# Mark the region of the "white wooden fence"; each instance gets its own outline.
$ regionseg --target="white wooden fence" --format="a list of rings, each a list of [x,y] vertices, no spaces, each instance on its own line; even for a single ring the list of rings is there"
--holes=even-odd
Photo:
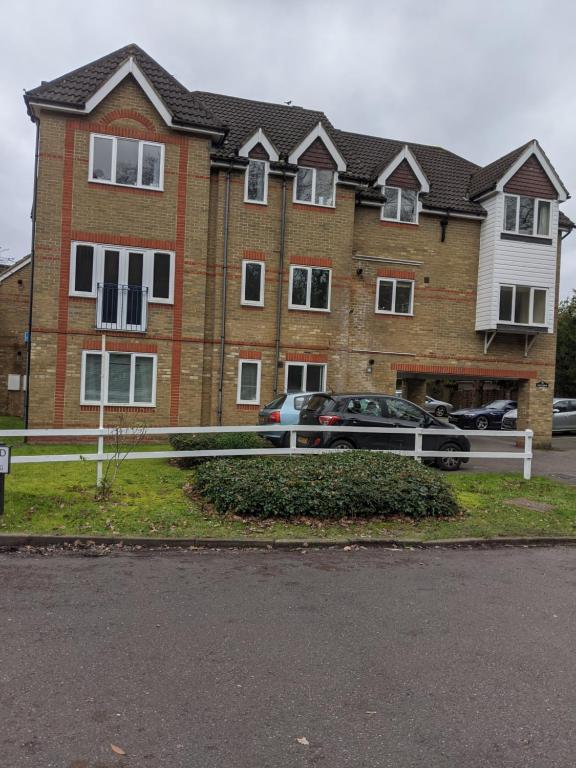
[[[414,449],[382,451],[413,457],[417,460],[447,456],[445,451],[423,451],[423,435],[439,435],[447,438],[461,436],[504,438],[516,437],[524,439],[524,449],[520,451],[473,451],[469,452],[451,451],[449,455],[454,458],[513,459],[523,461],[523,479],[531,479],[532,449],[533,431],[461,430],[455,431],[438,428],[397,428],[321,425],[275,425],[208,427],[153,427],[145,428],[146,437],[157,435],[248,432],[265,433],[275,432],[290,433],[290,447],[279,448],[188,451],[160,451],[136,450],[128,452],[125,458],[131,460],[225,456],[289,455],[331,452],[336,449],[297,447],[297,433],[313,432],[364,433],[382,433],[414,435]],[[51,462],[93,461],[98,463],[100,478],[102,463],[116,458],[115,452],[104,452],[104,442],[106,438],[114,438],[118,431],[127,438],[136,433],[135,429],[102,428],[39,429],[19,430],[0,430],[0,444],[6,438],[72,438],[72,442],[79,438],[94,437],[97,442],[97,453],[16,455],[12,457],[12,464],[29,464]]]

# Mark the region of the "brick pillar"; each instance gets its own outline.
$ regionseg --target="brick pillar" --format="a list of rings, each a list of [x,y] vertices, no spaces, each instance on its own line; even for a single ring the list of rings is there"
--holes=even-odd
[[[518,392],[518,410],[517,429],[522,430],[529,428],[534,431],[534,437],[533,446],[539,448],[551,448],[552,420],[553,381],[549,382],[549,389],[537,389],[535,380],[519,381]]]
[[[426,387],[426,380],[418,379],[403,379],[402,384],[402,397],[422,407],[425,405]]]

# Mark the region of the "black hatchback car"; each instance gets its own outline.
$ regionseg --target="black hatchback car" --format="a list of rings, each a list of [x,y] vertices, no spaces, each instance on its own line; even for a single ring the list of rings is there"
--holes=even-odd
[[[395,428],[438,428],[446,431],[445,435],[423,436],[423,449],[447,451],[446,457],[424,460],[445,470],[457,470],[463,462],[469,460],[449,456],[450,452],[470,451],[470,443],[464,435],[460,435],[456,427],[436,419],[415,404],[397,397],[368,393],[333,394],[319,393],[311,396],[300,412],[299,424],[306,425],[320,424],[334,426],[334,431],[298,433],[297,446],[302,447],[337,448],[344,449],[355,448],[389,450],[414,450],[415,437],[405,433],[338,433],[338,426],[384,427]]]

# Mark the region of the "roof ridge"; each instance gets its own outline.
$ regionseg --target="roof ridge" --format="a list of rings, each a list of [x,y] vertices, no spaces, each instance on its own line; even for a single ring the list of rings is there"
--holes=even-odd
[[[250,99],[245,97],[231,96],[227,94],[205,91],[196,90],[189,92],[193,95],[197,95],[200,99],[204,95],[209,96],[213,96],[231,100],[277,107],[288,110],[292,110],[296,109],[315,114],[322,115],[331,125],[331,121],[327,117],[323,110],[315,110],[300,106],[301,105],[289,105],[282,103],[268,101],[264,101],[256,99]]]

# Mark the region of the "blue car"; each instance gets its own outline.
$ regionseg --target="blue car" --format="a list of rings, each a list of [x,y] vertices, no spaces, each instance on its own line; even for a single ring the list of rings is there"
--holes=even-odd
[[[298,424],[300,412],[302,408],[309,399],[310,394],[301,392],[285,394],[279,396],[260,410],[258,421],[259,424]],[[289,443],[290,432],[269,432],[261,433],[276,447],[287,447]]]

